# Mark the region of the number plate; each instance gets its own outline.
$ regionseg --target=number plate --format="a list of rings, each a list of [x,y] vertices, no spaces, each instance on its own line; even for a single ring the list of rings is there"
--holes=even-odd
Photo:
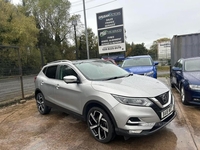
[[[163,118],[170,114],[174,109],[173,105],[170,106],[170,107],[165,110],[161,112],[161,118]]]

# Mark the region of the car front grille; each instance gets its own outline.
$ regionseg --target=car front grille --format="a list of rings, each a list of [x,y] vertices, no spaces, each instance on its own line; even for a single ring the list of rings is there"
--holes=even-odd
[[[156,97],[155,98],[163,105],[165,105],[169,100],[169,92],[165,92],[167,93],[164,93]]]

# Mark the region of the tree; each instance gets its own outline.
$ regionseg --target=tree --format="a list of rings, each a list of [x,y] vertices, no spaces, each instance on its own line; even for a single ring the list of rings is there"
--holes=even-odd
[[[93,29],[89,28],[87,30],[88,36],[88,40],[89,48],[90,58],[97,58],[99,57],[98,48],[97,35],[96,37],[92,30]],[[85,31],[82,31],[82,34],[79,39],[79,43],[80,57],[82,59],[87,59],[87,53],[86,42]]]
[[[156,40],[157,43],[168,41],[170,41],[170,38],[168,38],[164,37],[166,38],[161,38]]]
[[[148,52],[149,55],[155,60],[159,59],[158,58],[157,53],[158,55],[158,43],[168,41],[171,39],[167,38],[159,38],[161,39],[157,39],[156,42],[155,40],[151,46],[149,51]]]
[[[27,64],[27,47],[34,47],[37,42],[37,35],[39,30],[36,27],[36,25],[35,20],[33,16],[26,16],[22,13],[21,13],[20,9],[9,2],[7,1],[0,0],[0,45],[6,45],[11,46],[9,45],[14,45],[19,46],[22,63],[22,64],[25,68]],[[4,70],[9,67],[10,73],[12,68],[17,68],[18,66],[18,60],[17,62],[18,57],[17,50],[8,48],[9,49],[2,49],[0,55],[1,60],[1,64],[0,68],[4,69]],[[34,67],[34,68],[38,67],[37,63],[34,63],[37,61],[32,61],[34,62],[31,62]],[[33,54],[36,56],[40,52],[35,49]],[[39,59],[38,56],[37,59]]]
[[[34,46],[37,41],[37,38],[38,30],[36,27],[34,18],[32,16],[28,17],[23,14],[19,11],[18,12],[18,8],[10,3],[7,3],[2,0],[0,0],[0,44],[11,45],[17,45],[22,47],[25,46],[29,45],[30,46]]]
[[[157,41],[154,41],[150,48],[150,51],[149,49],[148,53],[152,58],[153,60],[157,60],[158,59],[157,56],[157,48],[158,50],[157,46],[158,48]]]
[[[71,40],[74,35],[72,20],[76,19],[79,23],[80,21],[80,16],[78,15],[70,16],[69,9],[70,11],[71,3],[67,0],[23,0],[24,12],[27,14],[33,14],[37,23],[38,30],[39,28],[40,30],[40,34],[38,38],[39,42],[38,41],[38,46],[44,54],[45,58],[47,62],[66,57],[67,48],[69,48],[69,40],[70,38]],[[70,57],[71,55],[73,53],[70,53]],[[54,54],[54,56],[51,55]],[[65,53],[62,52],[64,51]]]
[[[140,44],[135,44],[133,47],[133,49],[131,53],[132,56],[142,55],[146,55],[147,54],[147,50],[145,46],[144,47],[144,43]]]
[[[32,13],[37,21],[38,25],[38,28],[43,30],[43,29],[48,31],[49,37],[50,37],[55,40],[55,41],[58,45],[61,44],[62,41],[66,40],[69,32],[70,32],[71,22],[69,22],[70,18],[69,10],[71,5],[69,1],[67,0],[23,0],[23,3],[25,11],[28,12]]]
[[[131,56],[134,46],[134,45],[133,41],[130,45],[127,41],[126,43],[126,50],[125,55],[127,56]]]

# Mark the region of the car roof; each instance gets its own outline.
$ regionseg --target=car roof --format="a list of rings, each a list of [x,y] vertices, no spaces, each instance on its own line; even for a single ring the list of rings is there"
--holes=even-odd
[[[151,56],[149,55],[139,55],[135,56],[129,56],[124,59],[126,59],[139,58],[149,58]]]
[[[72,62],[73,64],[82,63],[92,62],[99,61],[105,61],[101,59],[87,59],[85,60],[73,60]]]
[[[69,63],[72,64],[82,63],[89,62],[101,61],[105,61],[104,60],[98,59],[87,59],[85,60],[71,60],[73,61],[67,60],[61,60],[53,61],[46,64],[48,65],[61,64]]]
[[[180,58],[183,60],[191,60],[196,59],[200,59],[200,57],[190,57],[188,58]]]

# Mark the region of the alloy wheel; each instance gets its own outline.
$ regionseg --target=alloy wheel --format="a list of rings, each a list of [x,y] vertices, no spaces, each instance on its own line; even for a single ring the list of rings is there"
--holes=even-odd
[[[91,132],[97,141],[98,140],[99,142],[106,143],[113,139],[114,133],[111,121],[110,120],[106,113],[101,109],[99,108],[94,108],[89,111],[87,122],[88,120],[88,126]]]
[[[40,113],[40,114],[45,115],[43,114],[48,114],[51,110],[51,108],[45,105],[45,99],[42,93],[38,93],[36,97],[36,101],[38,110]]]
[[[183,86],[181,86],[181,99],[182,103],[186,105],[187,104],[189,103],[186,101],[185,90]]]
[[[39,112],[44,112],[45,107],[44,103],[44,99],[42,94],[40,92],[38,95],[37,93],[37,97],[36,101]]]

